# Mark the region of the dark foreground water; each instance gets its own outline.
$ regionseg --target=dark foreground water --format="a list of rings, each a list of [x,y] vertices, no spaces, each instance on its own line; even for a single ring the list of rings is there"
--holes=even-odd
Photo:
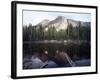
[[[55,62],[51,60],[48,60],[44,62],[42,61],[37,57],[31,56],[32,55],[24,57],[23,62],[23,69],[36,69],[49,68],[54,68],[67,67],[73,67],[69,64],[71,63],[68,63],[64,65],[60,65]],[[80,60],[72,61],[76,64],[75,65],[74,67],[78,67],[82,66],[80,67],[85,66],[90,66],[90,59],[84,59]]]
[[[59,40],[61,41],[53,40],[46,40],[42,41],[27,41],[23,43],[23,69],[34,69],[49,68],[67,67],[77,67],[88,66],[92,65],[89,63],[91,63],[90,58],[91,60],[91,47],[90,42],[83,40],[80,41],[74,40],[75,41],[71,40]],[[70,58],[69,60],[71,61],[68,61],[68,55]],[[71,58],[72,60],[72,61],[70,60]],[[67,56],[67,60],[66,58]],[[40,57],[41,56],[43,57]]]

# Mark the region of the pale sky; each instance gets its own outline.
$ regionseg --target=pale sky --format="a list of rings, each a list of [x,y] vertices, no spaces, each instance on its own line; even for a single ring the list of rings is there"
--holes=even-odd
[[[75,20],[80,21],[90,22],[91,20],[91,14],[87,13],[73,13],[65,12],[67,13],[63,12],[48,12],[44,11],[46,12],[42,11],[23,11],[23,25],[29,25],[30,24],[35,25],[42,21],[42,20],[46,19],[50,20],[54,20],[57,16],[62,16],[66,18],[67,19],[71,19]]]

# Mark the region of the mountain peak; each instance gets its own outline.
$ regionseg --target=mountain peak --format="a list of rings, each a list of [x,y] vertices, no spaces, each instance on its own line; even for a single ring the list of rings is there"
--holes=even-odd
[[[58,16],[55,20],[60,20],[60,21],[65,19],[66,18],[62,16]]]
[[[38,29],[41,25],[43,27],[46,32],[48,29],[48,28],[53,27],[55,27],[57,31],[62,30],[68,29],[67,28],[70,23],[71,24],[72,24],[73,27],[78,27],[79,25],[79,21],[78,21],[71,19],[66,19],[66,17],[62,16],[57,16],[55,19],[50,21],[51,20],[45,19],[38,24],[37,27]],[[88,23],[80,21],[81,22],[81,26],[90,26],[90,23]]]
[[[65,18],[63,16],[59,16],[56,18],[60,19]]]

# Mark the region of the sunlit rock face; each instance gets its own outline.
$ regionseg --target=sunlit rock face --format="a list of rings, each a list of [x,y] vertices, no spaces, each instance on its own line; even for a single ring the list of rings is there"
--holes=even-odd
[[[55,27],[57,31],[61,30],[62,29],[66,29],[68,25],[67,19],[65,17],[59,16],[57,18],[49,22],[48,25],[50,27]]]

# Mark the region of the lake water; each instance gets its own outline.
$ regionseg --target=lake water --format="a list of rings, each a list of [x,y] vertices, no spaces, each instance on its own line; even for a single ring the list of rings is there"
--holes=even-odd
[[[90,54],[91,56],[90,49],[90,43],[84,40],[85,41],[81,40],[82,41],[74,40],[75,41],[71,40],[59,40],[61,41],[55,40],[45,40],[43,41],[27,41],[23,42],[23,56],[24,54],[23,59],[23,69],[34,69],[49,68],[67,67],[72,67],[68,61],[62,57],[57,56],[57,58],[55,58],[57,51],[62,52],[63,52],[67,53],[72,60],[75,64],[74,68],[75,67],[84,66],[88,66],[92,65],[89,63],[91,63],[90,58],[91,60]],[[43,57],[34,56],[36,55],[40,55],[39,56],[42,54],[44,55],[46,52],[47,56],[48,57],[43,56]],[[50,58],[46,60],[45,59],[47,58]],[[64,65],[63,63],[64,60]]]

